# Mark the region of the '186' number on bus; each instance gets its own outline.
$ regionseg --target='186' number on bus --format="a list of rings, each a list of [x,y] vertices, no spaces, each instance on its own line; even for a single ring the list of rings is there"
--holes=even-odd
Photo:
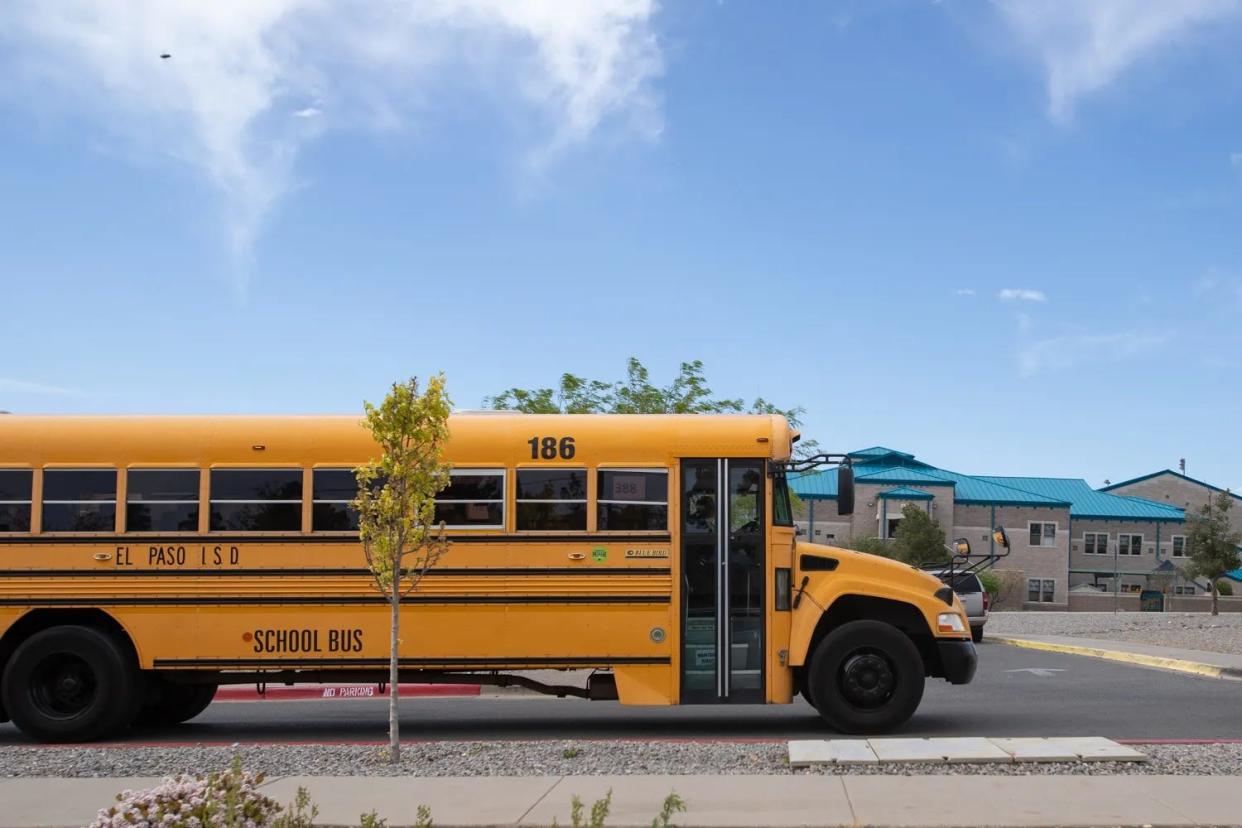
[[[558,440],[556,437],[532,437],[528,442],[531,448],[531,459],[541,459],[550,460],[559,458],[567,460],[573,458],[575,454],[574,437],[563,437]]]

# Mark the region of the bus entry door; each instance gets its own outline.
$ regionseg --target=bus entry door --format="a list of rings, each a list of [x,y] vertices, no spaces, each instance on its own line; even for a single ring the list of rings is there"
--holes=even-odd
[[[764,619],[765,479],[762,459],[695,459],[681,462],[681,545],[682,603],[681,703],[755,703],[764,701]]]

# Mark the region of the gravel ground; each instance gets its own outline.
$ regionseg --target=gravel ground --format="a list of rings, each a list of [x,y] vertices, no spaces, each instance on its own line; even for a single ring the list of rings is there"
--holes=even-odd
[[[300,775],[355,776],[359,775],[482,776],[644,774],[759,774],[786,775],[791,773],[920,775],[925,774],[1133,774],[1242,775],[1242,744],[1137,746],[1151,758],[1147,763],[1095,762],[1033,764],[914,764],[832,767],[794,770],[788,767],[786,742],[541,741],[493,743],[473,742],[410,743],[403,747],[403,762],[395,767],[382,762],[379,746],[366,745],[159,747],[0,747],[0,777],[107,777],[171,775],[181,771],[196,773],[227,767],[235,753],[241,755],[245,769],[273,776]]]
[[[1242,613],[1223,614],[1215,617],[1205,613],[1106,613],[1084,612],[996,612],[991,614],[986,627],[986,633],[1016,635],[1052,635],[1102,639],[1242,655]]]

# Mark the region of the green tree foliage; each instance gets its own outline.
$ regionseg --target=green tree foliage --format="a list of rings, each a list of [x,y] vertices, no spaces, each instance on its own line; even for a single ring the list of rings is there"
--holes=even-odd
[[[1193,578],[1207,578],[1211,586],[1212,603],[1211,608],[1212,616],[1219,613],[1218,598],[1219,594],[1218,581],[1228,572],[1241,566],[1238,546],[1242,539],[1242,535],[1231,530],[1230,515],[1234,499],[1231,493],[1224,491],[1211,498],[1195,512],[1187,515],[1186,523],[1187,531],[1186,545],[1190,561],[1186,572]]]
[[[844,548],[888,558],[892,558],[896,555],[890,541],[873,536],[860,535],[851,538],[842,545]]]
[[[442,374],[432,377],[422,393],[416,378],[394,385],[380,406],[364,403],[365,423],[382,456],[355,470],[359,492],[352,504],[358,513],[360,536],[369,570],[378,591],[387,599],[391,609],[389,684],[389,760],[396,764],[400,758],[399,720],[397,714],[399,678],[399,627],[401,598],[416,589],[424,575],[450,550],[443,524],[434,524],[435,495],[449,484],[450,468],[444,457],[451,403],[445,389],[445,378]]]
[[[625,378],[613,382],[587,379],[568,373],[562,375],[558,386],[527,389],[511,388],[484,400],[484,406],[496,410],[511,410],[540,414],[565,413],[664,414],[737,413],[773,414],[784,416],[794,428],[800,427],[805,408],[797,407],[782,409],[761,397],[754,400],[748,407],[742,398],[717,398],[708,385],[701,360],[681,363],[678,374],[668,386],[660,386],[653,383],[648,369],[635,357],[628,359]],[[800,441],[797,447],[799,456],[815,453],[816,441]]]
[[[948,553],[945,548],[945,534],[938,521],[933,520],[926,511],[913,504],[907,504],[902,510],[902,518],[894,535],[893,544],[896,558],[915,567],[947,561]]]
[[[1218,593],[1222,596],[1229,597],[1234,595],[1234,589],[1231,581],[1227,579],[1221,579],[1216,582],[1216,586]]]

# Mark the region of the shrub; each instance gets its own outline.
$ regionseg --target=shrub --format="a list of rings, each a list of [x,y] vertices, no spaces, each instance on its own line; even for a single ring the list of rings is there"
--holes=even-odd
[[[1231,581],[1226,579],[1219,579],[1216,584],[1219,595],[1228,597],[1234,595],[1234,589]]]
[[[139,826],[143,828],[187,828],[191,826],[227,828],[270,825],[282,828],[300,828],[311,826],[317,813],[305,789],[300,789],[293,810],[287,812],[277,801],[258,792],[257,788],[264,780],[264,774],[249,774],[242,771],[240,758],[235,758],[229,770],[204,776],[177,775],[146,791],[126,791],[116,796],[117,804],[99,812],[90,828],[116,828],[120,826]]]
[[[872,536],[860,536],[851,539],[844,544],[844,548],[888,558],[894,557],[895,553],[887,540]]]

